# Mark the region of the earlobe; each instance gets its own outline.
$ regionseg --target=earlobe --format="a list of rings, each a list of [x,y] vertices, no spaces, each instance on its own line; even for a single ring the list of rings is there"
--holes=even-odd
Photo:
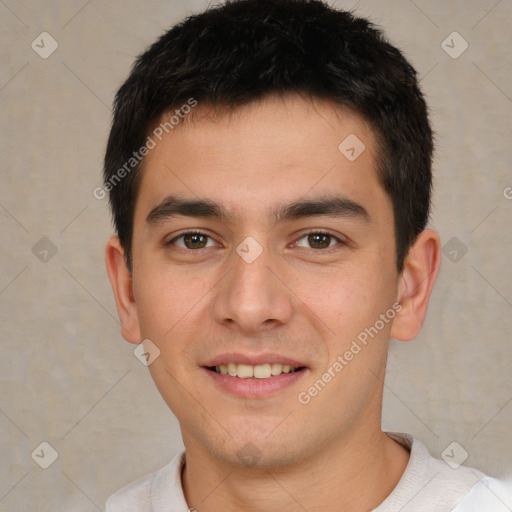
[[[405,261],[403,272],[400,276],[399,288],[397,301],[401,304],[401,309],[395,318],[391,333],[392,338],[402,341],[410,341],[420,333],[426,314],[430,297],[440,268],[441,256],[440,240],[437,232],[428,228],[422,232],[411,247]]]
[[[121,334],[129,343],[140,343],[141,339],[141,335],[135,299],[133,294],[132,281],[132,277],[125,260],[124,251],[117,236],[113,236],[107,242],[105,254],[105,259],[107,271],[114,295],[119,318],[121,323]]]

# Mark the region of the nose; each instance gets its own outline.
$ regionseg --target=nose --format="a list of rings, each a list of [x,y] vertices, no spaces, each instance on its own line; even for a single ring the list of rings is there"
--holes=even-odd
[[[280,275],[279,268],[265,249],[254,261],[247,260],[235,253],[233,255],[233,268],[219,284],[213,303],[213,315],[217,322],[246,335],[255,334],[261,331],[272,329],[287,324],[292,317],[294,309],[293,302],[293,293],[285,284],[285,277]]]

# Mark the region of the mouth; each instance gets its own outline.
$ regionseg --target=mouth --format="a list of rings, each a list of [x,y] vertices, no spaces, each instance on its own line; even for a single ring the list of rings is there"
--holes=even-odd
[[[309,369],[305,364],[296,360],[277,354],[268,353],[264,354],[231,353],[218,356],[206,362],[201,367],[217,389],[242,398],[270,398],[289,387],[296,386],[299,381],[303,380]]]
[[[305,367],[300,366],[296,367],[288,364],[274,363],[267,363],[255,365],[236,363],[228,363],[219,365],[206,367],[209,370],[218,374],[225,375],[242,379],[267,379],[284,374],[294,373],[305,369]]]

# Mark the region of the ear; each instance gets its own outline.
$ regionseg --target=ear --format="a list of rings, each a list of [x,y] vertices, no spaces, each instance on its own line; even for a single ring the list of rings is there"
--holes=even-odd
[[[439,271],[441,260],[441,252],[440,239],[438,233],[431,229],[426,229],[418,235],[405,260],[404,268],[399,278],[399,288],[397,301],[402,306],[395,317],[391,332],[391,337],[397,340],[404,341],[412,340],[420,333],[426,314],[431,293]]]
[[[141,340],[141,335],[136,304],[133,293],[132,284],[132,276],[126,264],[124,251],[117,236],[113,236],[108,241],[106,247],[105,258],[107,271],[115,298],[119,318],[121,322],[121,334],[127,342],[138,344]]]

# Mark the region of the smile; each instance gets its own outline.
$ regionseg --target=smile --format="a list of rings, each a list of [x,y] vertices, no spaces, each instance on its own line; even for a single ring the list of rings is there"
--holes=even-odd
[[[268,363],[256,365],[256,366],[245,364],[228,363],[227,365],[218,365],[209,369],[223,375],[227,375],[244,379],[248,379],[252,378],[257,379],[265,379],[283,374],[292,373],[300,369],[287,364],[273,363]]]
[[[288,357],[283,354],[268,352],[260,352],[259,354],[243,352],[231,352],[218,355],[203,362],[201,368],[205,376],[217,389],[242,398],[253,398],[258,399],[271,397],[291,386],[297,385],[298,381],[304,379],[310,370],[306,364],[302,361]]]

